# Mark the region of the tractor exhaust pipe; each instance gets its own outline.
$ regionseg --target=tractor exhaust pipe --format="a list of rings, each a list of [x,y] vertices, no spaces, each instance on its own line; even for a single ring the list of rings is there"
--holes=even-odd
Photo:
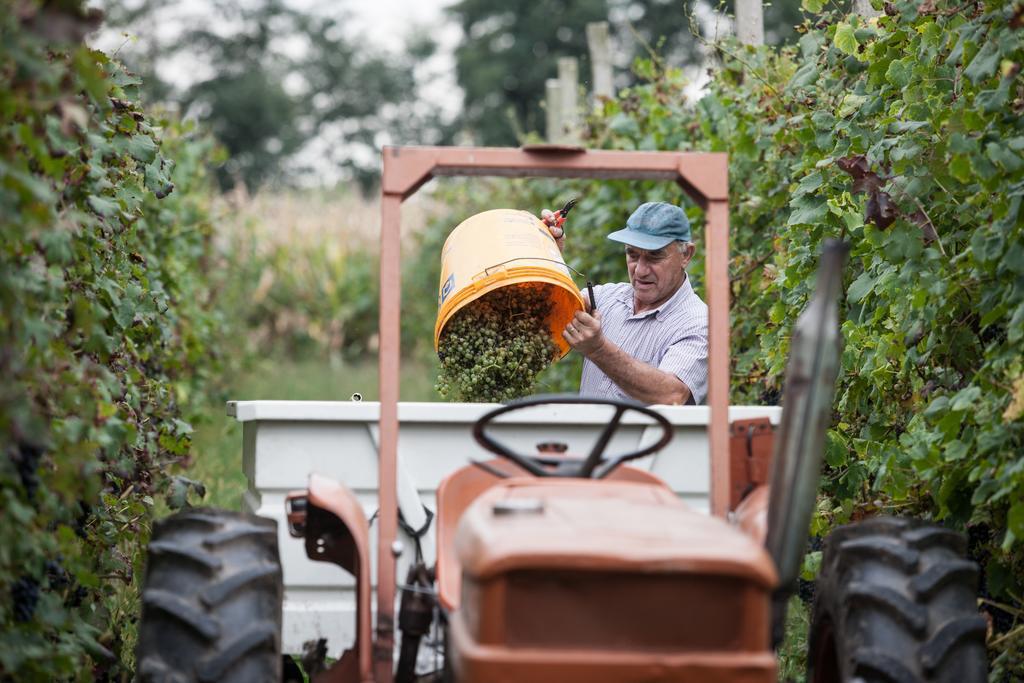
[[[773,642],[778,645],[784,631],[786,602],[793,591],[800,571],[808,537],[808,530],[818,491],[826,430],[830,424],[841,348],[841,339],[838,321],[838,296],[841,292],[843,265],[849,246],[838,240],[827,240],[821,255],[814,292],[810,301],[799,317],[793,330],[783,396],[783,412],[772,459],[767,524],[766,547],[778,571],[779,583],[773,606]]]

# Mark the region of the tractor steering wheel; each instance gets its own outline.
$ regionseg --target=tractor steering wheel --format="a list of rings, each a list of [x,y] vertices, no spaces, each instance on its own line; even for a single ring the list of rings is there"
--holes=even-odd
[[[473,437],[485,450],[508,459],[526,471],[538,477],[553,476],[602,479],[623,463],[640,458],[659,450],[669,443],[673,436],[672,426],[664,416],[641,403],[632,400],[581,396],[574,394],[550,394],[519,399],[490,411],[477,420],[473,428]],[[518,453],[489,434],[487,429],[496,418],[504,414],[542,405],[577,405],[608,405],[615,408],[615,412],[585,459],[559,458],[554,470],[544,467],[551,464],[551,459]],[[618,430],[623,414],[633,410],[653,419],[663,432],[656,443],[641,449],[624,453],[605,459],[604,454],[611,439]]]

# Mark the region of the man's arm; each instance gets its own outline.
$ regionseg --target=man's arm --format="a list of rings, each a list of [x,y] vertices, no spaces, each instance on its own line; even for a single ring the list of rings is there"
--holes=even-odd
[[[627,394],[643,403],[664,404],[685,404],[690,398],[690,390],[677,376],[649,365],[632,357],[602,335],[600,323],[601,314],[599,310],[592,315],[584,312],[577,312],[573,322],[563,331],[563,336],[572,347],[594,363]]]

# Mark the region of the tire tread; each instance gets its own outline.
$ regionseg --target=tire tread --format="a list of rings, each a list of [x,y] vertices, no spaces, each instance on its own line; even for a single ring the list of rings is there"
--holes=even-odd
[[[924,645],[921,650],[921,657],[924,667],[929,673],[934,672],[959,645],[970,639],[978,639],[983,645],[987,626],[985,619],[980,616],[959,617],[951,620],[942,626]]]
[[[203,539],[202,545],[207,548],[215,548],[231,542],[252,537],[265,537],[272,536],[276,537],[276,529],[258,526],[250,524],[251,525],[240,525],[232,528],[228,528]]]
[[[832,682],[831,675],[841,680],[861,680],[871,683],[985,683],[985,620],[979,616],[975,598],[978,576],[977,564],[964,559],[965,537],[949,529],[907,518],[878,518],[839,527],[824,541],[821,574],[818,581],[809,642],[808,679],[810,683]],[[832,672],[830,661],[840,670]]]
[[[913,578],[910,583],[910,588],[919,598],[930,599],[942,588],[952,583],[967,583],[971,585],[976,584],[978,576],[978,568],[975,563],[965,560],[953,560],[946,563],[933,565]]]
[[[166,555],[175,556],[181,559],[190,561],[210,571],[219,571],[222,567],[222,563],[219,558],[203,550],[191,547],[183,546],[182,544],[170,541],[156,541],[149,544],[149,555]]]
[[[218,638],[221,632],[219,623],[203,611],[191,605],[184,599],[175,594],[165,590],[155,589],[150,589],[143,592],[142,601],[145,606],[157,609],[187,626],[207,640],[214,640]]]
[[[920,556],[917,551],[909,548],[892,538],[877,536],[870,536],[845,541],[839,545],[840,554],[846,558],[872,556],[879,560],[884,561],[904,571],[910,571],[917,565]]]
[[[858,600],[863,604],[870,605],[888,614],[912,631],[915,635],[919,637],[925,633],[928,625],[928,613],[925,607],[910,600],[894,589],[883,586],[873,586],[865,582],[856,582],[849,585],[846,594],[846,601]]]
[[[263,565],[249,568],[226,577],[208,586],[201,591],[200,596],[201,602],[208,607],[214,607],[241,590],[251,585],[269,580],[278,574],[278,568],[272,565]]]
[[[137,651],[139,681],[157,683],[196,683],[202,682],[243,683],[280,680],[280,642],[283,588],[277,542],[277,525],[274,521],[240,513],[205,509],[182,512],[156,524],[148,555],[142,598],[143,607]]]
[[[224,674],[228,670],[243,657],[256,648],[272,643],[277,633],[276,625],[263,623],[253,625],[237,636],[223,645],[220,649],[202,660],[198,666],[199,680],[205,683],[211,683],[221,680]]]
[[[921,679],[911,671],[898,659],[876,649],[864,648],[853,653],[852,658],[856,675],[867,678],[867,680],[883,681],[887,683],[921,683]]]

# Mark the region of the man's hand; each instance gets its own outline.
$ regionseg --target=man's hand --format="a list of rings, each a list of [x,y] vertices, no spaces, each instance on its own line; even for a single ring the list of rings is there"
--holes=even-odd
[[[601,311],[595,311],[591,314],[583,311],[577,311],[572,322],[568,324],[563,332],[563,337],[570,345],[574,349],[589,358],[604,347],[605,341],[601,328]]]
[[[541,212],[541,219],[546,224],[560,251],[564,250],[565,237],[563,228],[557,225],[558,213],[544,208]]]

